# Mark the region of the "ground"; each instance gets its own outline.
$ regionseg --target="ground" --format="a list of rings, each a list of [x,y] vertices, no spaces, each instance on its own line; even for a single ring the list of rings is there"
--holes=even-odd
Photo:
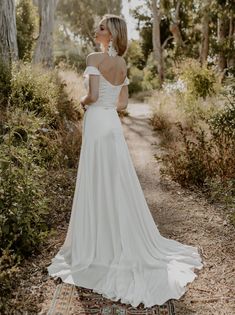
[[[160,177],[160,162],[153,156],[161,154],[161,150],[157,133],[153,131],[150,122],[151,109],[147,104],[134,102],[130,100],[128,108],[130,115],[122,118],[122,123],[126,140],[134,163],[135,168],[151,212],[161,234],[165,237],[177,240],[185,244],[199,247],[204,263],[204,268],[197,272],[198,277],[188,285],[187,291],[180,300],[174,300],[177,315],[210,315],[235,315],[235,277],[234,228],[229,223],[223,210],[208,203],[200,193],[183,189],[176,183],[165,177]],[[66,219],[57,226],[58,235],[51,237],[41,254],[25,263],[20,286],[17,291],[15,298],[25,302],[25,306],[30,314],[36,314],[40,308],[46,314],[56,287],[56,281],[47,275],[46,267],[64,241],[72,200],[70,195],[74,192],[72,187],[66,198],[67,215],[61,216]],[[71,181],[75,185],[76,171],[70,173]]]

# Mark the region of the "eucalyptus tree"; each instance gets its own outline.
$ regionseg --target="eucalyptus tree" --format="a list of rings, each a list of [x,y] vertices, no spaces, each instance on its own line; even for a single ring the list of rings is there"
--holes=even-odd
[[[161,20],[163,13],[162,2],[160,1],[152,0],[152,6],[153,22],[152,33],[153,53],[154,59],[156,60],[157,64],[157,71],[159,82],[159,84],[161,87],[164,80],[164,65],[163,52],[163,48],[161,44],[161,37],[160,26]]]
[[[3,61],[8,63],[12,60],[17,60],[18,58],[17,35],[16,25],[15,4],[15,0],[1,0],[0,3],[0,57]]]
[[[54,19],[54,15],[58,0],[41,0],[39,1],[33,1],[38,5],[39,19],[40,19],[39,26],[39,35],[37,39],[36,46],[33,57],[33,63],[41,63],[46,66],[51,67],[53,66],[53,39]]]
[[[60,0],[57,7],[56,14],[64,23],[63,27],[66,27],[70,33],[73,33],[73,35],[78,36],[86,43],[96,47],[96,44],[94,38],[94,32],[99,20],[104,14],[109,13],[121,15],[122,5],[122,0],[87,0],[83,1],[71,0]]]

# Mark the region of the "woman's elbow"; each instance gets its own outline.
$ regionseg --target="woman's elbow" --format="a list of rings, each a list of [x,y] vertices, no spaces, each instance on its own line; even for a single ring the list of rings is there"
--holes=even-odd
[[[98,100],[99,94],[97,93],[95,94],[93,94],[89,95],[89,97],[91,101],[92,102],[96,102]]]
[[[122,103],[124,102],[120,103],[120,101],[117,105],[117,110],[125,110],[127,108],[128,104],[128,102]]]

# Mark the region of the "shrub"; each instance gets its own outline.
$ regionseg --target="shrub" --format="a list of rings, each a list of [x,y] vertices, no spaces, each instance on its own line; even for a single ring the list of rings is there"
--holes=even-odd
[[[156,72],[157,72],[157,68],[156,63],[153,58],[153,54],[150,54],[147,61],[146,66],[143,70],[142,87],[143,90],[150,90],[159,89],[160,87],[158,76]]]
[[[163,172],[171,175],[174,180],[178,181],[181,185],[186,186],[194,185],[209,190],[212,195],[215,190],[215,183],[219,184],[220,190],[217,189],[217,197],[223,197],[224,193],[227,189],[232,193],[231,197],[235,197],[235,134],[234,130],[235,118],[235,106],[234,89],[230,101],[225,107],[216,113],[213,113],[210,118],[206,119],[207,124],[205,128],[200,127],[198,123],[192,129],[190,133],[183,127],[181,123],[177,125],[181,135],[176,142],[171,144],[168,151],[163,158],[164,167]]]
[[[47,216],[49,212],[48,206],[48,201],[43,183],[46,175],[46,169],[42,165],[40,156],[41,152],[35,148],[35,143],[36,133],[43,122],[43,118],[36,118],[31,114],[25,112],[21,109],[15,109],[7,112],[6,120],[2,128],[0,138],[0,221],[1,228],[0,233],[0,241],[1,245],[0,254],[0,278],[1,282],[0,293],[1,298],[0,311],[3,314],[8,306],[7,297],[14,288],[15,284],[15,275],[19,272],[18,268],[23,258],[28,256],[38,248],[48,234]]]
[[[11,92],[11,66],[4,63],[0,58],[0,109],[2,109],[6,108],[8,101],[9,96]]]
[[[77,156],[79,156],[81,140],[80,124],[78,123],[82,116],[81,112],[77,107],[77,102],[69,97],[70,90],[66,92],[67,84],[59,74],[59,70],[46,70],[42,67],[20,62],[13,65],[13,73],[11,83],[12,92],[10,96],[10,104],[11,108],[20,108],[27,112],[32,113],[36,117],[43,118],[43,124],[40,131],[35,136],[35,142],[31,150],[41,150],[40,158],[42,162],[54,167],[63,166],[74,167],[77,163]]]
[[[143,74],[142,70],[140,70],[136,67],[133,66],[131,69],[131,73],[129,74],[130,82],[129,87],[129,91],[130,95],[131,95],[138,92],[142,91],[142,86]]]
[[[36,9],[33,4],[31,0],[20,0],[17,5],[16,10],[16,17],[17,37],[17,41],[19,56],[20,59],[28,60],[30,61],[32,57],[33,50],[35,39],[34,39],[36,31],[38,24],[37,14]]]
[[[4,248],[1,252],[0,259],[0,284],[1,282],[0,291],[0,313],[3,314],[10,314],[9,309],[13,309],[11,304],[8,300],[9,296],[12,291],[16,287],[17,283],[15,280],[18,275],[19,275],[20,271],[19,265],[20,263],[20,257],[15,254],[13,250],[5,249]]]
[[[2,229],[0,233],[1,249],[6,249],[13,250],[18,256],[27,255],[39,244],[44,237],[47,226],[43,218],[47,211],[46,202],[42,182],[47,170],[37,163],[40,158],[40,151],[32,148],[35,146],[35,133],[40,126],[40,119],[34,120],[31,114],[27,117],[20,109],[13,113],[9,113],[8,122],[6,123],[4,132],[1,136],[0,147],[1,147],[0,154],[1,202],[0,204],[1,214],[0,218]],[[15,123],[18,119],[18,124]]]
[[[199,62],[195,60],[191,59],[187,60],[187,61],[182,63],[178,71],[180,75],[181,78],[186,82],[188,94],[196,99],[200,97],[204,99],[208,96],[212,96],[215,92],[215,87],[216,79],[213,70],[209,69],[205,66],[201,66]]]
[[[78,121],[81,117],[81,113],[75,109],[74,103],[66,93],[64,84],[58,76],[56,71],[49,71],[22,62],[12,64],[12,77],[9,81],[10,89],[5,96],[7,105],[1,113],[0,131],[0,223],[2,228],[0,232],[1,247],[0,252],[0,279],[1,283],[0,292],[0,313],[9,314],[8,310],[12,308],[8,301],[7,297],[13,290],[17,282],[14,278],[18,271],[18,266],[24,258],[37,251],[49,233],[48,216],[52,214],[49,205],[51,200],[47,193],[45,186],[45,178],[52,169],[58,169],[62,167],[72,167],[77,166],[81,142],[81,135]]]
[[[224,106],[224,108],[223,108],[210,118],[208,122],[212,126],[213,130],[213,134],[218,137],[222,137],[235,138],[235,85],[231,85],[229,90],[227,91],[225,95],[227,95],[227,101]]]
[[[64,54],[62,53],[58,54],[55,56],[54,65],[58,66],[61,68],[68,69],[72,69],[77,72],[81,73],[82,71],[86,65],[85,61],[84,63],[85,57],[86,56],[81,55],[81,52],[77,51],[69,50]]]
[[[58,122],[58,115],[57,104],[59,96],[59,88],[56,82],[56,76],[50,71],[45,69],[40,66],[32,65],[29,63],[24,63],[21,62],[13,64],[12,71],[11,87],[12,91],[10,98],[10,105],[13,107],[17,107],[34,112],[36,116],[45,117],[51,125],[56,125]]]

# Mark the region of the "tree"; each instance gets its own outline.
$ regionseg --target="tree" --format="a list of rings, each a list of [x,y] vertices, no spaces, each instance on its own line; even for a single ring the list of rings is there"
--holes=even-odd
[[[160,6],[161,2],[158,7],[156,1],[157,0],[152,0],[153,23],[152,35],[153,49],[153,53],[155,61],[156,59],[157,65],[157,69],[160,87],[162,84],[164,80],[164,70],[163,55],[163,51],[161,43],[160,24],[162,15],[162,11]]]
[[[174,11],[173,11],[171,19],[170,30],[174,38],[174,40],[176,47],[176,51],[178,51],[178,48],[182,46],[183,46],[183,42],[179,25],[180,23],[180,18],[179,14],[180,10],[181,2],[182,1],[178,0],[176,2]]]
[[[229,21],[229,32],[228,37],[229,41],[229,45],[231,49],[231,52],[228,57],[228,67],[234,68],[235,66],[235,11],[235,7],[233,11],[232,9],[230,12]]]
[[[97,19],[101,18],[105,13],[110,13],[118,15],[121,15],[122,4],[122,0],[105,0],[107,1],[99,0],[87,0],[83,1],[73,0],[60,0],[56,12],[60,19],[64,21],[70,32],[72,32],[76,36],[78,36],[87,43],[91,44],[94,47],[96,47],[94,36],[95,27],[97,23]]]
[[[0,57],[2,58],[3,62],[7,62],[8,63],[13,60],[17,60],[18,58],[17,35],[16,27],[15,6],[15,1],[13,0],[1,0],[0,3]]]
[[[201,64],[202,64],[206,63],[208,55],[209,49],[209,23],[210,19],[209,14],[210,12],[211,0],[206,0],[202,6],[202,22],[201,20],[202,28],[202,36],[201,45],[200,60]]]
[[[38,2],[39,18],[40,18],[39,27],[39,36],[37,40],[36,47],[33,58],[33,63],[41,63],[48,67],[52,67],[53,63],[53,37],[54,19],[54,15],[58,0],[42,0]]]

